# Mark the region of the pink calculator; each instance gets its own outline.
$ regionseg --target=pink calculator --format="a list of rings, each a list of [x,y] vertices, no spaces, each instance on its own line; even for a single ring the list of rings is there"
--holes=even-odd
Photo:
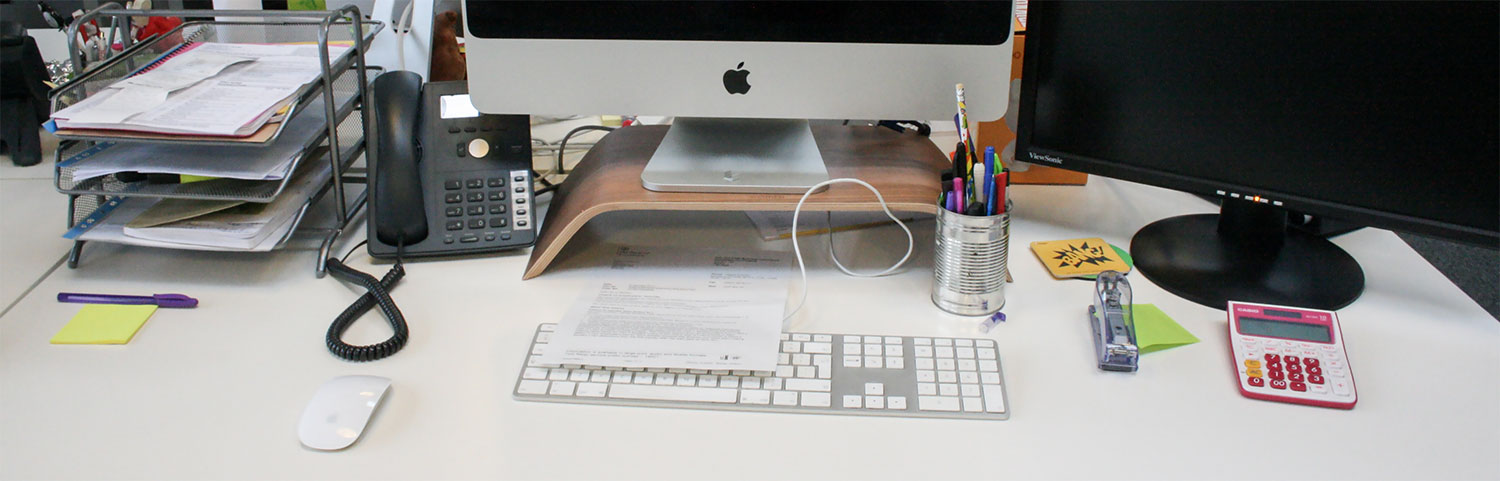
[[[1241,393],[1249,398],[1352,410],[1357,401],[1357,393],[1336,314],[1330,311],[1230,301],[1228,305],[1229,334],[1234,366]]]

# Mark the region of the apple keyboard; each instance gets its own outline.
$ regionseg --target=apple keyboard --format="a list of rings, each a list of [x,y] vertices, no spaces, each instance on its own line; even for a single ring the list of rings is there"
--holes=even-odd
[[[798,413],[997,420],[1008,419],[1009,412],[996,342],[989,339],[783,333],[776,371],[745,371],[616,367],[540,364],[540,356],[550,340],[556,324],[542,324],[535,333],[527,362],[515,385],[514,396],[517,400],[633,406]]]

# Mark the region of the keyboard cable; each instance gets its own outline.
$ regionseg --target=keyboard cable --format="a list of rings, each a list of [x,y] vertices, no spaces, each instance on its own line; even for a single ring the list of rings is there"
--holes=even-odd
[[[809,188],[799,200],[795,208],[791,227],[793,247],[802,282],[801,294],[796,305],[783,319],[783,323],[792,318],[804,306],[808,292],[808,283],[805,265],[798,241],[798,225],[802,208],[806,200],[821,188],[841,183],[850,183],[860,185],[872,192],[880,204],[885,214],[904,231],[908,242],[907,250],[900,260],[886,269],[875,273],[858,273],[849,269],[839,261],[833,247],[831,216],[829,226],[829,255],[838,269],[849,276],[870,278],[890,275],[900,268],[910,259],[914,246],[914,239],[911,231],[902,221],[893,214],[883,197],[877,189],[863,180],[852,178],[836,178],[821,182]]]

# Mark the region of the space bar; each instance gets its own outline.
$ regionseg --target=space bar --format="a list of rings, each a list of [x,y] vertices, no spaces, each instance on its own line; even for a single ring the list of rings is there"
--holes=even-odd
[[[710,402],[717,403],[735,403],[738,398],[737,389],[729,388],[685,387],[648,385],[618,384],[611,386],[608,393],[609,398],[678,401]]]

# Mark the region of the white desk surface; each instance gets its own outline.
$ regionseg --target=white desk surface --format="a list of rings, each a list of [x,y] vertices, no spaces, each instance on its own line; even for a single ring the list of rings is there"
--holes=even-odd
[[[54,136],[44,135],[44,157],[41,164],[25,167],[15,166],[8,156],[0,156],[0,313],[17,300],[39,279],[61,263],[73,243],[60,237],[66,229],[67,197],[57,192],[52,179],[53,172],[52,151],[56,143]]]
[[[1085,187],[1016,187],[1007,322],[986,336],[998,341],[1012,409],[1010,421],[994,422],[706,411],[517,402],[510,395],[536,324],[557,321],[611,252],[608,244],[790,248],[789,241],[762,242],[741,213],[615,213],[593,221],[544,276],[520,282],[526,254],[409,263],[408,276],[392,293],[412,326],[406,350],[384,360],[356,365],[328,355],[322,341],[331,319],[360,293],[350,285],[310,275],[315,250],[286,251],[268,255],[210,254],[92,245],[78,270],[59,269],[0,320],[0,478],[293,478],[930,479],[1025,478],[1491,478],[1500,470],[1500,325],[1389,231],[1363,230],[1337,239],[1366,269],[1367,289],[1360,300],[1339,312],[1361,399],[1352,412],[1251,400],[1239,395],[1228,355],[1224,314],[1168,295],[1141,276],[1132,276],[1137,302],[1157,304],[1203,342],[1144,356],[1138,374],[1103,373],[1096,368],[1085,314],[1092,283],[1051,279],[1025,246],[1032,241],[1096,235],[1123,246],[1145,222],[1174,214],[1213,211],[1211,204],[1186,194],[1096,177]],[[905,273],[882,279],[847,278],[829,266],[821,236],[807,239],[811,295],[792,326],[799,331],[869,334],[978,336],[975,319],[944,314],[930,303],[932,221],[917,221],[918,253]],[[184,292],[202,299],[197,310],[160,309],[128,346],[53,346],[47,341],[79,308],[51,299],[60,291]],[[344,452],[315,452],[299,446],[294,425],[320,383],[347,373],[389,376],[395,385],[362,440]],[[882,267],[905,247],[897,229],[888,227],[838,235],[840,250],[856,268]],[[373,312],[351,330],[349,342],[378,342],[390,331]],[[384,273],[360,252],[350,262],[368,272]]]

